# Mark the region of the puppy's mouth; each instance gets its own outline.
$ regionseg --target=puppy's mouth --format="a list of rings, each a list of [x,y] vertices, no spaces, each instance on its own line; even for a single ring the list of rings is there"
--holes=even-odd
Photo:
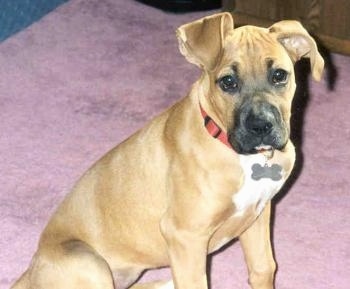
[[[264,153],[273,151],[275,149],[270,145],[260,145],[258,146],[257,146],[253,149],[258,153]]]
[[[287,137],[282,137],[274,136],[267,140],[252,138],[244,134],[238,134],[241,138],[237,138],[237,134],[229,133],[229,139],[230,143],[234,150],[240,154],[256,154],[261,153],[268,154],[276,150],[283,150],[287,142]]]

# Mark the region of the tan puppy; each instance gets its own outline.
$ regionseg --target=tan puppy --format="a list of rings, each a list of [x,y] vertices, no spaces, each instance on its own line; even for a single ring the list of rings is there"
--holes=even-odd
[[[221,13],[181,26],[177,32],[182,54],[191,62],[201,67],[204,71],[187,96],[107,154],[84,175],[53,216],[42,234],[38,248],[29,268],[12,288],[41,289],[108,289],[133,287],[152,288],[207,289],[206,264],[207,254],[216,250],[237,236],[242,244],[248,268],[250,284],[255,289],[273,289],[275,266],[270,243],[270,200],[279,190],[291,172],[295,157],[294,148],[289,140],[291,103],[295,90],[293,63],[302,57],[310,57],[313,78],[319,80],[323,69],[323,61],[313,40],[297,21],[281,21],[267,29],[249,26],[234,29],[231,14]],[[133,283],[145,269],[171,265],[173,281],[148,284]]]

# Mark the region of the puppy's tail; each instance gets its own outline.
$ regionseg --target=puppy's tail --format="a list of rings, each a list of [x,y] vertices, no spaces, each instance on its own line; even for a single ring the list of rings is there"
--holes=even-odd
[[[30,287],[29,277],[29,273],[28,270],[23,273],[23,274],[14,284],[10,289],[29,289]]]

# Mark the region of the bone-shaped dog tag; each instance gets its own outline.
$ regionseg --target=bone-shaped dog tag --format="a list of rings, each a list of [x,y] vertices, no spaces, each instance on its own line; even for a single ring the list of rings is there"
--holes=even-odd
[[[259,164],[256,163],[252,165],[252,176],[251,174],[252,179],[257,181],[263,178],[268,178],[274,181],[278,181],[282,179],[282,168],[281,166],[277,164],[273,164],[272,166],[268,166],[266,163],[263,167]]]

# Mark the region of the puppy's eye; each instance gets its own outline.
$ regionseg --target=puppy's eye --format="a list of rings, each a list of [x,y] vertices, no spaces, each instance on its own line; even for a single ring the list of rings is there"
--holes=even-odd
[[[286,83],[287,82],[288,72],[282,69],[277,69],[273,71],[272,72],[270,76],[270,82],[274,85],[282,85]]]
[[[231,93],[235,93],[239,88],[238,78],[233,75],[226,75],[219,79],[219,85],[221,89],[225,92]]]

